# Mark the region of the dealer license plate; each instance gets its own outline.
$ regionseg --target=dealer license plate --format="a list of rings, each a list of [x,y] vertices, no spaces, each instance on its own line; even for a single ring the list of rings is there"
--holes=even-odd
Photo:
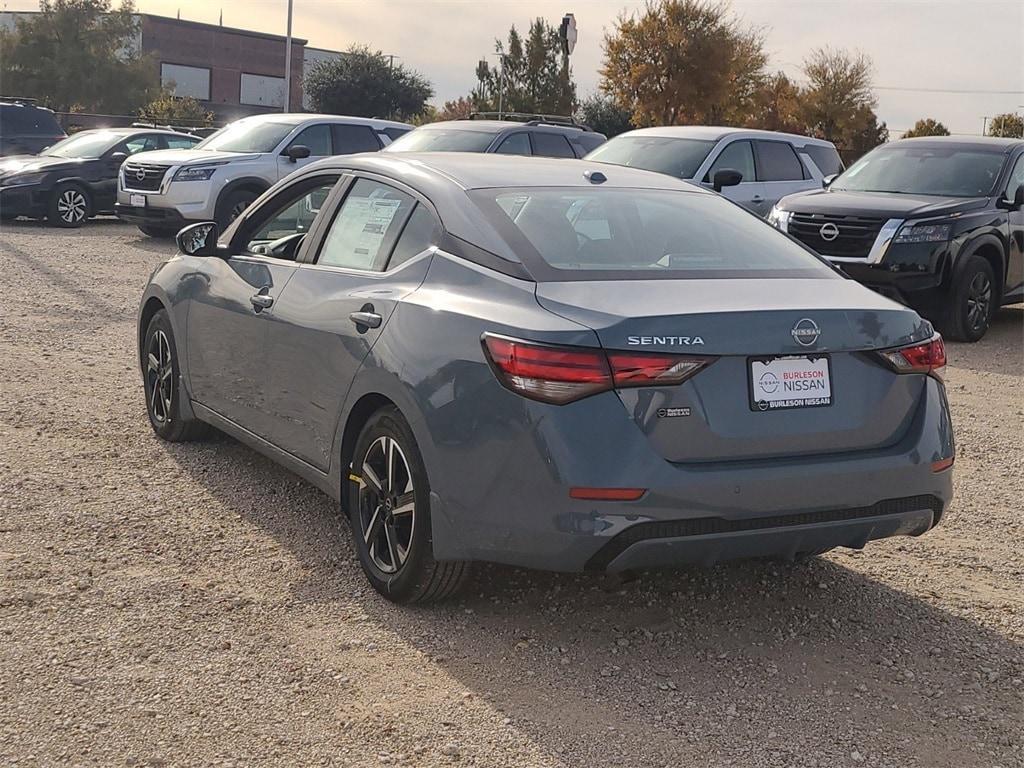
[[[130,205],[133,207],[146,207],[147,203],[147,199],[145,195],[139,194],[130,194]]]
[[[832,390],[830,360],[827,355],[813,357],[807,356],[750,359],[750,407],[757,411],[828,406],[832,404]]]

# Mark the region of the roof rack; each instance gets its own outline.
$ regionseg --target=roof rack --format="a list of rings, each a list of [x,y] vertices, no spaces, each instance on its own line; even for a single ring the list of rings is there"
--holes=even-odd
[[[168,125],[161,125],[150,122],[140,121],[131,122],[130,128],[142,128],[168,130],[203,137],[208,135],[218,129],[214,128],[180,126]]]
[[[39,100],[34,98],[0,94],[0,101],[11,102],[30,105],[33,104],[37,104]]]
[[[550,125],[577,128],[584,131],[592,131],[593,129],[586,125],[578,122],[571,116],[567,116],[533,113],[483,111],[479,112],[470,112],[469,120],[480,119],[505,120],[524,123],[528,125]]]

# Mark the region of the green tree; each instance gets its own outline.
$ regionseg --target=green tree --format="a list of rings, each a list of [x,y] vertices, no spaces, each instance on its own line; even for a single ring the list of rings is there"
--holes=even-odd
[[[400,64],[396,65],[380,51],[372,51],[368,46],[354,45],[337,59],[315,63],[306,76],[304,87],[316,111],[366,117],[375,117],[408,120],[423,112],[427,101],[433,94],[432,86],[421,74]]]
[[[801,109],[806,131],[812,135],[832,141],[844,153],[844,159],[858,156],[888,139],[888,130],[884,123],[879,123],[875,111],[877,104],[872,88],[872,63],[864,54],[851,54],[844,50],[827,48],[815,49],[804,61],[804,72],[809,82],[801,95]]]
[[[190,127],[204,127],[212,125],[214,116],[195,99],[190,97],[175,97],[171,89],[163,89],[158,97],[139,110],[139,116],[144,120],[158,124],[175,125]]]
[[[989,136],[999,137],[1024,138],[1024,118],[1017,114],[1011,113],[1004,113],[995,116],[989,121],[987,132]]]
[[[495,40],[495,49],[503,63],[492,65],[483,59],[477,66],[476,73],[478,84],[469,97],[482,111],[496,111],[500,105],[505,112],[571,115],[576,107],[576,88],[567,58],[563,56],[558,30],[541,18],[537,18],[531,23],[525,42],[514,26],[510,29],[507,43]]]
[[[13,31],[0,31],[0,78],[5,92],[32,96],[58,111],[73,110],[126,114],[134,112],[158,91],[159,85],[155,68],[135,50],[138,28],[132,0],[124,0],[116,10],[110,0],[40,0],[40,14],[18,18]]]
[[[620,16],[613,30],[605,34],[601,88],[632,111],[632,122],[637,125],[713,124],[717,123],[738,124],[748,121],[753,111],[755,97],[765,80],[766,55],[759,29],[744,27],[732,16],[724,3],[705,0],[649,0],[639,14]]]
[[[600,94],[593,94],[581,102],[577,117],[579,121],[610,138],[619,134],[633,129],[630,111],[619,106],[611,96]]]
[[[903,138],[907,138],[933,136],[947,136],[951,133],[945,125],[931,118],[924,118],[916,121],[913,127],[903,134]]]

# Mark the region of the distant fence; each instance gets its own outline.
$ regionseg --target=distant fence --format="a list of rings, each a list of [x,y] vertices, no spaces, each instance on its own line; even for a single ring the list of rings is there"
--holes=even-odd
[[[63,129],[69,134],[82,130],[98,128],[128,127],[137,122],[155,122],[151,120],[135,115],[119,115],[76,112],[55,112],[57,119]],[[176,126],[189,127],[207,127],[203,121],[187,120],[182,119],[173,121]],[[211,125],[218,127],[225,124],[225,121],[219,121],[215,119]]]

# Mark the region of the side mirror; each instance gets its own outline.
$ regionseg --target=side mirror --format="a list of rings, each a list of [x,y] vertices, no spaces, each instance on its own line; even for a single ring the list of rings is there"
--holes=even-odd
[[[113,164],[117,164],[118,166],[122,163],[128,158],[128,153],[118,151],[111,154],[108,159]]]
[[[722,188],[737,185],[741,183],[743,176],[739,171],[731,169],[722,169],[715,172],[713,179],[713,188],[715,192],[721,192]]]
[[[831,174],[824,177],[822,181],[822,187],[825,189],[829,188],[833,181],[837,178],[839,174]]]
[[[180,230],[175,238],[179,250],[184,254],[194,256],[212,256],[218,254],[218,240],[220,233],[218,223],[210,221],[198,223],[187,226]]]
[[[996,201],[996,207],[1010,211],[1017,211],[1024,207],[1024,184],[1020,184],[1016,189],[1012,200],[1004,196]]]
[[[285,151],[285,153],[293,163],[300,159],[310,158],[311,152],[308,146],[302,145],[290,145]]]

